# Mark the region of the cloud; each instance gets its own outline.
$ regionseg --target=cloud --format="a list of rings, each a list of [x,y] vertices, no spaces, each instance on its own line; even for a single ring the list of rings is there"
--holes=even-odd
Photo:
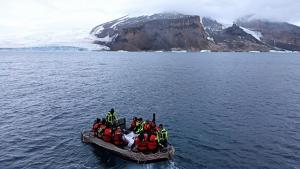
[[[43,32],[48,32],[71,31],[80,29],[88,31],[94,26],[100,23],[114,19],[128,14],[133,16],[145,14],[149,14],[161,12],[179,12],[189,14],[194,14],[202,16],[209,16],[225,23],[230,23],[240,17],[251,14],[256,17],[278,21],[285,21],[300,25],[300,11],[299,13],[300,4],[300,0],[210,0],[84,0],[0,0],[0,39],[8,36],[13,39],[13,37],[20,37],[32,34],[38,32],[39,36]]]

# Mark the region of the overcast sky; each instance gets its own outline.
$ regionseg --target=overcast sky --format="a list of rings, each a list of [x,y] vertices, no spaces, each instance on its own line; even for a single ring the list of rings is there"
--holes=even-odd
[[[179,12],[189,14],[196,14],[202,16],[210,16],[218,20],[226,23],[230,23],[239,17],[251,14],[257,17],[281,21],[285,21],[300,25],[300,0],[0,0],[0,38],[7,37],[11,38],[24,35],[35,34],[45,34],[51,32],[61,33],[70,31],[83,30],[89,31],[94,26],[106,21],[123,16],[128,14],[132,16],[144,14],[150,14],[160,12]]]

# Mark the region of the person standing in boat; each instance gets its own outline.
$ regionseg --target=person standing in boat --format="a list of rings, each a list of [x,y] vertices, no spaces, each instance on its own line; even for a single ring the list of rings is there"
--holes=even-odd
[[[111,126],[112,126],[116,123],[117,117],[116,113],[113,108],[107,113],[106,118],[106,122]]]
[[[167,147],[168,145],[168,133],[166,129],[164,128],[162,124],[160,124],[157,130],[157,140],[160,146],[163,147]]]

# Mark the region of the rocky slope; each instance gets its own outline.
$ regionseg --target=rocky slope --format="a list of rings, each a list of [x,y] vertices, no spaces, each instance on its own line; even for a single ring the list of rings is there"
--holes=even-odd
[[[158,14],[150,16],[145,16],[134,18],[129,18],[125,17],[98,26],[93,29],[91,33],[96,37],[95,43],[108,46],[112,50],[142,51],[165,50],[187,50],[196,51],[208,48],[210,43],[207,39],[207,34],[206,34],[198,16],[194,16],[178,14]]]
[[[265,43],[269,45],[274,47],[276,49],[281,49],[293,51],[300,51],[300,27],[288,23],[282,22],[272,22],[264,20],[245,20],[241,19],[237,21],[238,26],[239,25],[248,28],[254,31],[261,32],[262,36],[261,40]]]
[[[279,32],[284,34],[280,37],[274,35],[275,31],[271,34],[266,30],[273,28],[265,26],[263,27],[256,26],[262,24],[257,24],[239,21],[231,26],[227,27],[210,18],[201,18],[195,15],[187,15],[175,13],[165,13],[148,16],[143,16],[131,18],[126,16],[97,26],[93,28],[90,34],[96,44],[107,46],[111,50],[142,51],[166,51],[177,50],[198,51],[202,50],[223,51],[259,51],[280,50],[284,49],[289,50],[300,50],[298,45],[300,36],[297,32],[300,27],[294,26],[292,30],[289,26],[288,29],[282,28]],[[275,38],[276,43],[271,43],[272,38]]]
[[[254,33],[250,32],[246,28],[242,28],[234,24],[231,26],[226,28],[225,26],[212,19],[208,18],[203,18],[203,23],[206,31],[209,36],[209,39],[214,40],[212,41],[216,44],[216,48],[213,48],[210,50],[217,51],[261,51],[265,52],[270,50],[274,48],[262,42],[259,37],[255,36]]]

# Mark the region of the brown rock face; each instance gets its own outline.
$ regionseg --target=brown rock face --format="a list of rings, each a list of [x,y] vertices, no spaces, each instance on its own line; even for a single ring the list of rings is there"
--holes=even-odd
[[[183,14],[171,15],[159,14],[161,15],[154,15],[146,17],[131,18],[127,20],[122,22],[113,28],[111,25],[100,25],[104,27],[104,29],[100,34],[96,34],[98,38],[102,38],[108,35],[116,37],[112,41],[104,44],[108,46],[113,50],[142,51],[164,50],[165,51],[176,50],[180,50],[197,51],[208,48],[210,42],[207,41],[207,35],[200,21],[200,16],[181,15]],[[100,44],[104,43],[98,42]]]
[[[118,32],[119,35],[111,46],[111,50],[130,50],[128,51],[143,50],[147,51],[152,50],[170,50],[173,48],[195,51],[196,50],[206,49],[208,45],[207,36],[200,22],[200,18],[197,16],[188,16],[183,18],[175,19],[161,19],[149,21],[136,27],[127,27],[121,28]]]
[[[200,22],[200,17],[195,15],[187,15],[175,13],[163,13],[149,16],[143,16],[131,18],[125,17],[118,19],[99,25],[92,29],[90,34],[94,39],[94,43],[104,45],[114,51],[120,50],[133,51],[164,51],[177,50],[198,51],[202,50],[221,51],[259,51],[266,52],[270,50],[293,50],[300,51],[300,27],[286,23],[279,23],[257,20],[247,21],[243,20],[239,20],[231,26],[226,28],[215,20],[205,17]]]
[[[262,41],[269,45],[274,47],[275,48],[283,49],[287,50],[296,51],[300,51],[300,27],[288,23],[280,22],[274,22],[259,20],[254,20],[246,21],[240,20],[236,23],[244,27],[250,28],[250,29],[261,32],[263,36]]]
[[[221,31],[217,32],[213,36],[216,43],[221,46],[223,51],[261,51],[266,52],[264,51],[269,51],[271,48],[267,45],[258,40],[251,35],[245,32],[245,31],[235,24],[233,24],[233,26],[227,28]]]

